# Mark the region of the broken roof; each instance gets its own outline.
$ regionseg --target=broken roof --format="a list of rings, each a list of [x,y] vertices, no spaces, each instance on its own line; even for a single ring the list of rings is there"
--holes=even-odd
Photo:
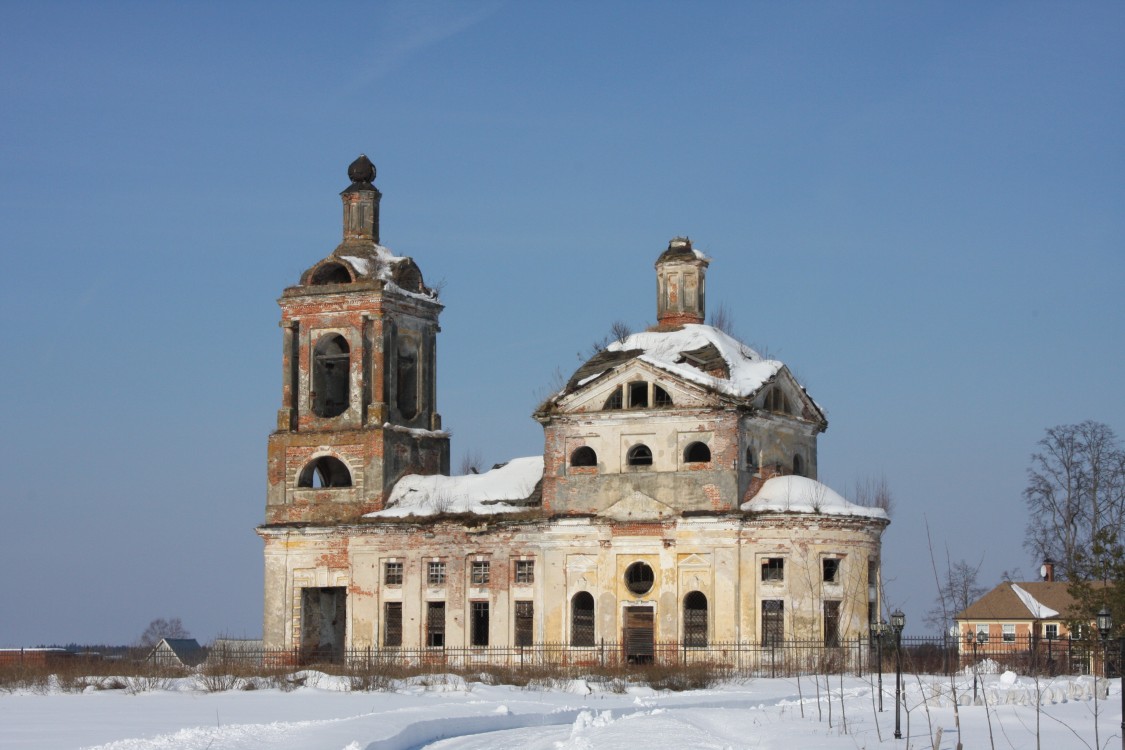
[[[686,324],[668,329],[659,328],[633,334],[599,352],[578,368],[561,391],[551,399],[555,402],[608,372],[634,359],[645,362],[681,378],[723,395],[739,398],[752,398],[786,367],[781,361],[764,358],[755,350],[713,326],[701,324]],[[820,420],[825,420],[822,411],[816,406]]]
[[[740,506],[743,511],[754,512],[776,512],[809,513],[840,516],[854,516],[887,520],[887,512],[882,508],[858,505],[850,502],[829,487],[813,479],[794,475],[773,477],[766,481],[754,497]]]
[[[395,484],[384,510],[366,514],[367,518],[380,518],[434,515],[444,513],[496,514],[518,512],[537,504],[536,493],[543,474],[544,465],[542,455],[514,459],[482,474],[471,474],[460,476],[428,475],[407,475]]]

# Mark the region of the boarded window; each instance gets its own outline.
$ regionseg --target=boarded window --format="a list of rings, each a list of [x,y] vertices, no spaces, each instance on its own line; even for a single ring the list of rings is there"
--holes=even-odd
[[[621,386],[618,386],[610,395],[607,399],[603,407],[606,410],[615,410],[623,408],[623,391]]]
[[[427,581],[428,586],[433,587],[445,586],[446,577],[446,563],[437,561],[432,561],[428,562]]]
[[[627,453],[627,464],[630,466],[652,466],[653,460],[651,450],[644,444],[632,446]]]
[[[426,643],[427,647],[444,648],[445,644],[445,602],[427,602],[426,625]]]
[[[298,488],[339,488],[352,486],[351,474],[346,464],[337,458],[330,456],[322,456],[306,464],[298,476]]]
[[[822,561],[822,580],[826,583],[839,583],[840,560],[836,558],[824,558]]]
[[[840,601],[833,600],[823,601],[824,635],[824,642],[827,647],[835,647],[839,646],[840,638],[839,627],[840,629]]]
[[[780,646],[784,639],[784,608],[782,600],[763,600],[761,611],[761,637],[763,646]]]
[[[648,408],[648,382],[636,382],[628,384],[629,392],[629,407],[634,409],[639,408]]]
[[[515,646],[532,646],[534,621],[533,612],[533,602],[529,601],[515,601],[514,626]]]
[[[403,582],[403,562],[386,562],[384,568],[384,584],[390,586],[400,586]]]
[[[517,560],[515,564],[515,583],[520,584],[530,584],[534,582],[534,560]]]
[[[595,646],[594,609],[594,600],[591,594],[587,592],[579,592],[572,598],[571,627],[571,646]]]
[[[688,594],[684,600],[684,612],[683,617],[684,639],[684,647],[707,647],[708,611],[708,604],[706,596],[700,592],[696,591]]]
[[[626,659],[630,663],[652,663],[654,656],[654,611],[652,607],[625,607],[624,612],[624,624],[623,641]]]
[[[653,389],[653,398],[655,407],[670,407],[674,405],[671,397],[666,390],[659,386],[654,384]]]
[[[340,415],[348,408],[350,396],[349,345],[343,337],[337,334],[322,336],[315,345],[313,355],[312,389],[310,395],[313,411],[318,417],[329,418]]]
[[[383,642],[385,647],[398,647],[402,645],[402,602],[386,602],[384,605],[384,626],[383,631],[384,635]]]
[[[489,645],[489,602],[485,601],[472,601],[470,604],[470,625],[471,645],[476,646],[485,646]]]
[[[583,446],[574,450],[571,456],[571,465],[577,467],[596,467],[597,463],[597,456],[595,451],[591,448],[587,446]]]
[[[765,558],[762,563],[762,568],[761,581],[779,582],[784,580],[784,558]]]
[[[684,461],[687,463],[705,463],[711,461],[711,453],[709,448],[704,442],[693,442],[686,447],[684,453]]]
[[[473,561],[471,564],[471,584],[474,586],[483,586],[488,584],[490,580],[490,563],[487,561]]]

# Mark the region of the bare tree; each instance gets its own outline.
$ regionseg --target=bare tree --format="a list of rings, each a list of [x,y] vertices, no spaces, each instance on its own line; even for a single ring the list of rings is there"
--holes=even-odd
[[[923,621],[928,625],[943,632],[950,626],[955,615],[965,609],[986,592],[987,588],[978,584],[978,578],[983,559],[974,566],[963,559],[950,563],[947,554],[947,565],[945,573],[939,580],[938,600],[933,607],[923,615]]]
[[[712,327],[717,329],[730,336],[735,337],[733,316],[729,309],[725,303],[721,303],[715,308],[713,308],[709,316],[709,323]]]
[[[863,506],[880,508],[886,512],[888,517],[892,515],[895,502],[885,475],[873,476],[869,475],[855,481],[851,501],[857,504]]]
[[[1103,423],[1088,420],[1078,424],[1050,427],[1038,444],[1039,450],[1032,455],[1024,497],[1029,511],[1025,546],[1038,561],[1050,558],[1059,562],[1061,573],[1071,582],[1087,577],[1076,564],[1081,552],[1092,547],[1099,534],[1104,531],[1119,538],[1125,530],[1125,454],[1113,430]]]
[[[177,617],[169,619],[158,618],[151,621],[139,638],[139,645],[148,648],[155,646],[162,638],[189,638],[190,634],[183,625],[181,619]]]
[[[484,461],[481,452],[478,448],[473,448],[465,451],[461,460],[459,473],[462,475],[475,474],[480,474],[484,465]]]
[[[592,342],[585,353],[578,353],[578,360],[584,362],[596,355],[607,349],[609,345],[623,340],[631,335],[632,331],[629,325],[623,321],[617,320],[611,324],[610,331],[599,339]]]

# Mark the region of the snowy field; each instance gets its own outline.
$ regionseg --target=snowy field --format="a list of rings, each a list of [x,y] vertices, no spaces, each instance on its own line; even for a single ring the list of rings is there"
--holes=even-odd
[[[288,692],[272,689],[205,692],[190,678],[179,679],[166,688],[131,694],[124,690],[56,691],[0,693],[0,748],[58,748],[232,750],[267,748],[346,750],[466,749],[481,750],[625,750],[761,748],[933,748],[932,736],[942,727],[941,748],[955,749],[958,737],[949,678],[908,677],[902,740],[894,740],[893,674],[884,678],[884,713],[873,711],[874,692],[867,678],[832,677],[830,686],[812,679],[755,679],[686,692],[660,692],[638,687],[612,689],[580,680],[537,689],[467,683],[455,675],[418,678],[383,692],[351,692],[342,678],[308,672],[305,686]],[[1007,674],[983,676],[982,705],[960,705],[960,736],[965,748],[1037,748],[1048,750],[1120,748],[1121,681],[1099,681],[1097,701],[1092,677],[1070,677],[1036,680]],[[959,702],[972,702],[972,677],[958,678]]]

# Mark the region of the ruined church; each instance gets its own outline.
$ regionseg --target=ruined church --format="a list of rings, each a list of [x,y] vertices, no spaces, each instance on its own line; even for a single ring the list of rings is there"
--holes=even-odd
[[[826,415],[782,363],[765,357],[706,322],[706,276],[711,260],[685,238],[675,238],[655,257],[656,325],[626,337],[593,356],[531,415],[544,427],[543,455],[515,459],[484,474],[450,477],[450,441],[437,406],[437,342],[442,304],[413,259],[397,256],[379,243],[380,200],[374,165],[362,155],[349,168],[343,199],[343,241],[330,253],[281,294],[281,406],[268,445],[268,486],[265,521],[257,530],[265,545],[265,646],[341,658],[350,650],[512,647],[557,643],[561,653],[611,645],[633,661],[649,660],[659,643],[697,650],[724,643],[774,645],[794,640],[832,645],[866,635],[879,610],[880,539],[889,519],[882,509],[852,504],[817,480],[817,438],[827,427]]]

